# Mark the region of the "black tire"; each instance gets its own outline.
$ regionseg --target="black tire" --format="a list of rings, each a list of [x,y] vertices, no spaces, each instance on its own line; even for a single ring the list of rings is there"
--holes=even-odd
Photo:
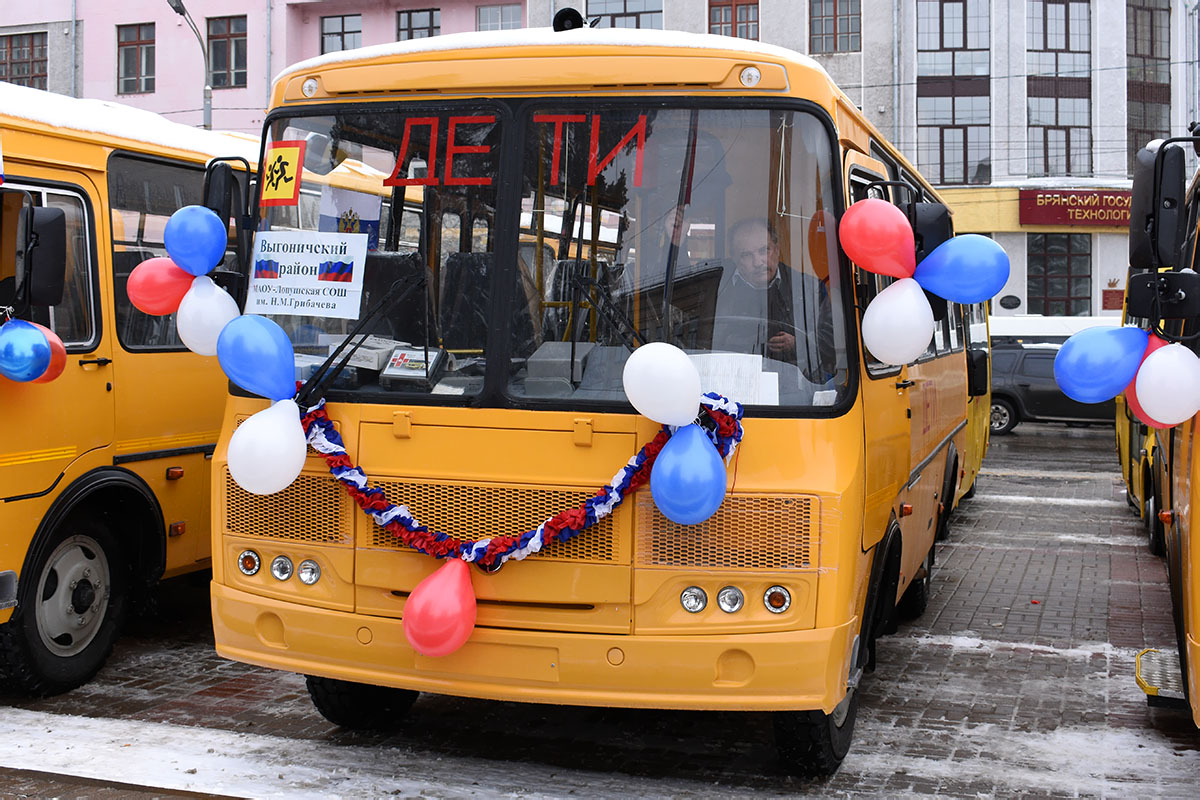
[[[1172,613],[1183,686],[1187,693],[1189,687],[1187,638],[1184,627],[1184,605],[1181,569],[1182,545],[1177,527],[1174,534],[1167,543],[1166,552],[1166,563],[1169,591],[1172,607]]]
[[[1165,553],[1165,536],[1164,527],[1158,516],[1158,503],[1156,495],[1152,494],[1146,501],[1145,512],[1145,522],[1148,538],[1148,547],[1151,554],[1162,557]]]
[[[352,730],[377,731],[391,731],[400,728],[403,719],[417,698],[419,693],[415,691],[357,683],[315,676],[306,676],[307,688],[314,706],[326,720],[338,726]]]
[[[129,584],[128,563],[112,531],[98,521],[79,517],[67,520],[53,533],[21,577],[16,610],[9,622],[0,627],[0,669],[13,689],[37,697],[60,694],[86,683],[101,669],[110,654],[124,624],[128,609]]]
[[[1006,435],[1018,424],[1019,420],[1015,407],[1009,400],[1002,398],[993,398],[991,402],[990,421],[990,430],[993,435]]]
[[[922,566],[922,576],[913,580],[906,589],[897,604],[897,613],[903,620],[912,620],[921,616],[927,610],[934,557],[934,551],[932,547]]]
[[[935,541],[942,541],[949,538],[949,523],[953,513],[958,475],[958,464],[956,459],[953,463],[944,483],[942,494],[941,510],[938,516],[935,537]]]
[[[962,495],[962,499],[970,499],[975,496],[977,487],[978,477],[971,483],[971,484],[967,491]]]
[[[792,775],[807,777],[829,776],[835,772],[848,752],[852,741],[858,701],[855,689],[850,689],[841,703],[828,715],[820,711],[779,711],[772,713],[777,750],[783,770]]]

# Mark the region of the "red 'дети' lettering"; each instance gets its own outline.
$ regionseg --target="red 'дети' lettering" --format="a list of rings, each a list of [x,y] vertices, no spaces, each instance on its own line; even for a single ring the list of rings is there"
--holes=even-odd
[[[383,181],[383,186],[438,185],[437,149],[439,118],[435,117],[406,118],[400,148],[392,175]],[[456,127],[461,124],[484,124],[496,122],[494,116],[452,116],[448,118],[446,152],[445,185],[491,185],[493,177],[453,177],[452,172],[454,157],[459,154],[486,153],[490,151],[490,145],[460,145],[455,142]],[[413,128],[419,125],[429,126],[430,130],[426,178],[402,177]]]

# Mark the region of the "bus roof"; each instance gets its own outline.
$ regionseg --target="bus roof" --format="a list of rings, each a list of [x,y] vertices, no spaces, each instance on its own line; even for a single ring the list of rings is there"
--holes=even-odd
[[[293,64],[277,74],[276,81],[299,72],[312,71],[341,62],[443,51],[493,48],[546,47],[562,46],[577,47],[626,47],[716,50],[782,59],[816,70],[829,79],[823,67],[810,57],[786,48],[735,37],[662,30],[609,28],[605,29],[582,28],[558,33],[547,27],[481,32],[464,32],[376,45],[326,54]]]
[[[257,162],[259,151],[258,138],[243,135],[195,128],[171,121],[153,112],[107,101],[74,98],[46,91],[0,82],[0,126],[16,127],[21,120],[50,127],[66,133],[96,134],[137,143],[147,143],[174,150],[189,151],[208,157],[236,155],[244,157],[252,163]]]

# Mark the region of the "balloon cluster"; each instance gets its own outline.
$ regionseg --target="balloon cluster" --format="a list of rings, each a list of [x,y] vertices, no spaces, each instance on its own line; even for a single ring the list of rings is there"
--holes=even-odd
[[[1059,350],[1054,363],[1055,378],[1061,390],[1070,398],[1085,403],[1098,403],[1111,399],[1124,391],[1129,408],[1146,425],[1159,429],[1171,427],[1192,417],[1200,408],[1200,358],[1183,344],[1168,343],[1159,337],[1134,326],[1106,327],[1089,328],[1072,335]]]
[[[638,412],[659,423],[677,428],[658,455],[650,477],[651,495],[659,511],[674,523],[690,525],[705,521],[715,513],[725,496],[727,477],[724,463],[709,437],[696,422],[701,392],[700,375],[683,350],[664,342],[654,342],[639,347],[629,357],[623,371],[623,386],[628,399]]]
[[[0,375],[17,382],[46,383],[54,380],[63,372],[66,362],[66,352],[62,341],[53,331],[39,324],[16,318],[9,318],[0,327]]]
[[[128,278],[127,293],[135,308],[152,315],[176,314],[176,326],[181,340],[189,349],[201,355],[216,355],[225,374],[239,387],[273,401],[273,405],[249,418],[235,430],[228,448],[227,462],[233,479],[248,493],[271,494],[285,489],[300,474],[306,454],[306,443],[295,395],[293,346],[286,332],[276,322],[261,316],[241,315],[235,300],[208,276],[225,254],[228,228],[210,208],[186,205],[171,216],[164,230],[164,242],[169,258],[151,258],[136,266]]]
[[[873,356],[885,364],[900,365],[910,363],[926,351],[936,326],[925,291],[955,303],[972,304],[987,300],[999,292],[1008,280],[1010,268],[1008,257],[1002,247],[988,237],[972,234],[957,236],[942,242],[917,265],[913,231],[905,214],[896,206],[882,199],[870,198],[855,202],[843,215],[839,230],[839,237],[843,250],[860,268],[899,279],[878,293],[864,311],[862,321],[863,343]]]

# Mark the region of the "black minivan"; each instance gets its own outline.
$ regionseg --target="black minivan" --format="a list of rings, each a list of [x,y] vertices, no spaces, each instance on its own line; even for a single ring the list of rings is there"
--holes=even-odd
[[[992,372],[991,433],[998,435],[1006,434],[1021,421],[1101,424],[1113,424],[1115,413],[1114,400],[1091,404],[1078,402],[1068,397],[1059,389],[1054,376],[1054,360],[1061,346],[1056,343],[1038,344],[997,345],[993,348],[991,363]]]

